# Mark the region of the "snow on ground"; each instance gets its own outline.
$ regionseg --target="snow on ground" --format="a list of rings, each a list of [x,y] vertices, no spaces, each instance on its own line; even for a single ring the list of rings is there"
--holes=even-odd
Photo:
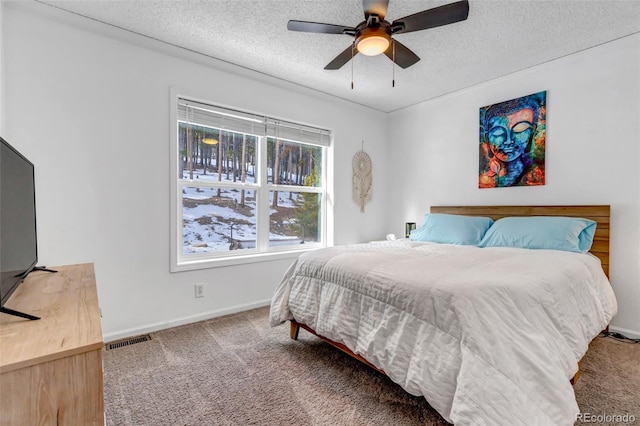
[[[233,239],[238,240],[244,243],[242,248],[255,248],[256,232],[256,219],[255,190],[245,190],[245,203],[247,215],[229,206],[239,204],[241,199],[241,190],[221,189],[221,198],[217,198],[217,188],[208,188],[186,187],[183,192],[183,254],[204,253],[229,250],[233,225]],[[291,201],[288,192],[278,191],[278,205],[285,207],[294,207],[298,194],[294,193]],[[300,240],[292,237],[270,232],[270,239],[273,245],[280,243],[298,244]],[[204,175],[201,168],[193,172],[193,180],[217,182],[218,174],[210,172]],[[211,199],[210,203],[196,205],[190,208],[190,201],[204,201]],[[253,176],[247,176],[246,183],[254,182]],[[189,174],[186,170],[183,174],[185,179],[189,179]],[[227,182],[226,173],[222,173],[222,179]],[[271,214],[275,213],[276,209],[270,209]]]

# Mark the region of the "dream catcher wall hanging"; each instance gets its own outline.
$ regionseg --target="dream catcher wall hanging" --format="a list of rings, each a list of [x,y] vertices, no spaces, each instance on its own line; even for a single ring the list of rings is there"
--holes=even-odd
[[[368,154],[363,149],[363,144],[362,149],[354,155],[352,162],[353,172],[353,200],[360,205],[360,211],[365,212],[364,207],[366,203],[370,201],[372,188],[372,162]]]

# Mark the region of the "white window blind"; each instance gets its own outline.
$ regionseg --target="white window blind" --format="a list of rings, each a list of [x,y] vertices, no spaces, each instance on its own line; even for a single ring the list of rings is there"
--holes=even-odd
[[[328,147],[330,144],[330,132],[326,130],[299,124],[277,119],[267,118],[267,135],[271,137],[294,141],[321,146]]]
[[[276,138],[327,147],[330,145],[330,132],[327,130],[283,120],[244,112],[194,101],[180,98],[178,102],[178,120],[187,123],[261,136],[265,135]]]
[[[260,116],[230,109],[215,106],[184,99],[179,99],[177,112],[178,120],[187,123],[220,129],[261,136],[265,134],[265,118]]]

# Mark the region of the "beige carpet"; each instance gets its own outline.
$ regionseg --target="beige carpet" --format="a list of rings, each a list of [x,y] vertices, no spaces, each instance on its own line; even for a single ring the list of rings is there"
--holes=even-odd
[[[386,377],[352,359],[301,329],[299,341],[289,340],[289,325],[272,328],[268,326],[268,307],[152,333],[152,340],[104,352],[105,402],[107,425],[393,425],[448,425],[422,398],[409,395]],[[575,387],[577,399],[581,410],[595,415],[608,414],[633,414],[640,425],[640,344],[621,343],[610,338],[597,337],[584,360],[582,377]],[[598,424],[625,424],[611,422]]]

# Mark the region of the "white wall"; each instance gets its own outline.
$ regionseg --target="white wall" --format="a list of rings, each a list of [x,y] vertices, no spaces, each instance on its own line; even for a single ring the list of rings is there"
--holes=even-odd
[[[385,132],[388,115],[252,72],[188,53],[35,3],[13,3],[4,9],[3,25],[6,36],[3,40],[6,85],[2,95],[6,107],[3,136],[35,164],[40,264],[49,266],[89,262],[95,263],[105,338],[111,339],[268,303],[275,288],[292,259],[177,273],[169,273],[170,234],[169,87],[224,105],[328,128],[334,131],[335,183],[335,243],[340,244],[360,242],[384,235],[386,161]],[[364,141],[375,167],[373,199],[363,215],[351,198],[351,159]],[[193,284],[205,282],[205,298],[194,299]]]
[[[405,221],[420,222],[431,205],[606,204],[611,204],[611,252],[610,279],[619,302],[619,312],[612,324],[620,330],[640,334],[640,197],[640,33],[520,72],[390,114],[389,131],[391,136],[388,154],[395,167],[389,171],[389,211],[388,218],[395,232],[401,232]],[[547,90],[546,186],[490,189],[477,189],[479,107],[537,92]]]

